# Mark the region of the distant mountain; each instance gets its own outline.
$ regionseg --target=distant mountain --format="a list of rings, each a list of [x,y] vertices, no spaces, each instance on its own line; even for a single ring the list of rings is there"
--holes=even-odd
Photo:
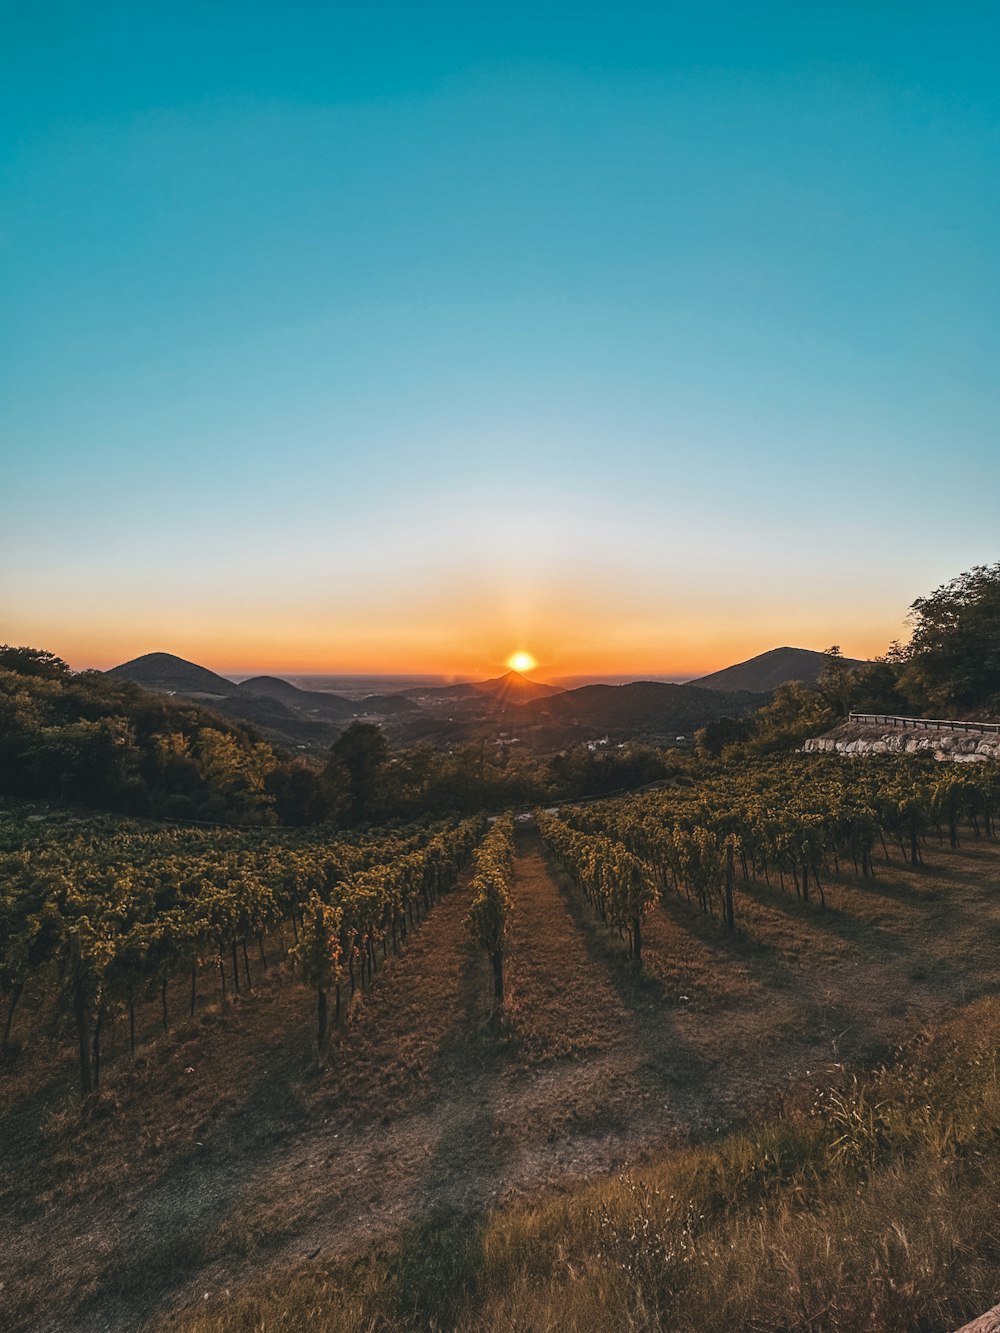
[[[460,701],[495,700],[503,704],[520,704],[528,701],[562,693],[560,687],[533,681],[520,673],[512,670],[499,677],[477,682],[463,682],[448,686],[432,687],[406,691],[406,696],[416,701],[434,704]]]
[[[348,699],[324,691],[303,690],[288,681],[272,676],[253,677],[236,684],[201,666],[167,653],[150,653],[114,668],[106,675],[125,678],[146,689],[204,705],[230,720],[249,723],[272,741],[318,752],[326,750],[339,733],[356,717],[390,723],[398,716],[401,723],[421,709],[409,697],[394,695],[372,695],[362,699]]]
[[[235,696],[228,696],[202,701],[214,711],[232,720],[248,723],[270,740],[300,748],[319,751],[327,749],[346,724],[343,720],[332,721],[318,716],[309,716],[290,707],[279,699],[248,691]]]
[[[602,735],[671,738],[676,734],[686,734],[720,716],[730,716],[755,709],[765,701],[761,696],[744,692],[732,695],[685,685],[644,681],[618,686],[596,684],[562,692],[556,696],[526,703],[519,712],[524,721],[549,731],[585,730],[594,736]]]
[[[349,721],[361,709],[357,703],[326,692],[305,691],[282,679],[269,676],[261,676],[242,681],[237,688],[241,695],[250,694],[279,701],[297,714],[330,722]]]
[[[190,696],[236,696],[239,688],[232,682],[201,666],[169,653],[156,652],[143,655],[109,670],[106,674],[112,677],[124,677],[146,688],[166,693],[179,693]]]
[[[347,700],[336,700],[331,696],[310,694],[275,678],[262,678],[239,685],[197,664],[168,653],[150,653],[117,666],[106,673],[110,677],[125,678],[146,689],[205,706],[231,721],[251,724],[270,740],[300,748],[319,750],[327,748],[356,710]],[[294,707],[297,695],[308,702],[305,708]]]
[[[565,693],[560,687],[534,681],[516,671],[512,670],[500,677],[476,683],[472,687],[478,693],[491,695],[505,702],[521,703]]]
[[[788,646],[773,649],[740,663],[688,682],[688,686],[728,693],[747,691],[758,693],[770,693],[779,685],[792,680],[812,684],[819,678],[827,659],[824,653]],[[844,658],[847,668],[863,665],[861,660]]]

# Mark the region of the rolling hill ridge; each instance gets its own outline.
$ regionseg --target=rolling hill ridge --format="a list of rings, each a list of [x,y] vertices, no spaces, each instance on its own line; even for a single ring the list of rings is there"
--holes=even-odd
[[[169,653],[152,652],[131,660],[110,669],[106,674],[112,677],[124,677],[141,686],[164,693],[179,693],[192,696],[236,696],[240,689],[235,683],[202,666]]]
[[[212,707],[224,717],[254,725],[268,738],[302,749],[323,750],[352,719],[377,721],[396,746],[424,742],[453,744],[480,738],[498,725],[516,730],[523,740],[547,750],[607,736],[617,739],[642,738],[667,744],[722,716],[739,716],[761,706],[776,686],[787,680],[816,680],[826,661],[824,654],[785,646],[686,684],[638,680],[622,685],[592,684],[568,690],[531,679],[513,670],[493,679],[350,699],[320,690],[306,690],[276,676],[257,676],[235,683],[199,665],[168,653],[151,653],[122,664],[107,674],[125,677],[148,689],[175,695]]]
[[[769,650],[752,658],[697,679],[687,682],[687,686],[729,693],[745,691],[762,694],[771,692],[780,685],[790,681],[799,681],[813,685],[819,677],[827,660],[825,653],[806,649],[784,646]],[[852,668],[865,664],[859,659],[843,658],[845,667]]]
[[[760,707],[766,700],[765,696],[745,692],[727,693],[694,687],[688,684],[641,681],[619,686],[595,684],[564,692],[556,697],[541,699],[524,704],[518,713],[522,718],[551,731],[581,728],[619,737],[639,736],[672,740],[675,733],[685,734],[721,716],[734,716]]]

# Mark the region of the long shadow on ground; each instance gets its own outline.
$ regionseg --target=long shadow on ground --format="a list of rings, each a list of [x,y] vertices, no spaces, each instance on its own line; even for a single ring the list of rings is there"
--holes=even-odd
[[[603,970],[629,1017],[630,1036],[641,1054],[637,1076],[643,1089],[668,1094],[681,1121],[694,1136],[715,1126],[724,1113],[724,1102],[718,1091],[716,1069],[678,1029],[677,997],[667,991],[662,980],[649,971],[640,971],[628,958],[624,945],[615,932],[600,921],[585,898],[557,865],[547,860],[570,915],[595,966]]]
[[[203,1133],[201,1142],[182,1155],[173,1155],[160,1180],[142,1193],[120,1229],[118,1245],[84,1299],[64,1320],[52,1316],[44,1327],[54,1330],[132,1330],[163,1309],[201,1272],[254,1266],[323,1218],[323,1198],[316,1198],[324,1167],[335,1178],[337,1156],[345,1147],[346,1134],[336,1141],[338,1123],[321,1121],[309,1099],[315,1050],[304,1031],[291,1042],[286,1034],[260,1054],[261,1075],[252,1085],[238,1088],[240,1101]],[[454,1071],[468,1065],[470,1052],[463,1045],[461,1016],[448,1014],[450,1031],[437,1063]],[[308,1195],[315,1201],[294,1212],[296,1169],[310,1173]],[[382,1150],[377,1114],[363,1129],[375,1145],[361,1160],[375,1162]],[[331,1089],[320,1114],[329,1118],[344,1099]],[[363,1187],[361,1180],[350,1183],[353,1190]]]

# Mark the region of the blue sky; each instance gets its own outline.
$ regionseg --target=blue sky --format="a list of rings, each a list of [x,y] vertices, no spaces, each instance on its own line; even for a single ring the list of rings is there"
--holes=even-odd
[[[0,82],[0,439],[6,483],[0,496],[0,637],[50,647],[81,667],[166,648],[222,669],[477,671],[524,646],[552,671],[703,671],[783,642],[874,653],[900,633],[907,603],[965,567],[997,558],[1000,167],[995,6],[745,5],[39,5],[9,15]]]

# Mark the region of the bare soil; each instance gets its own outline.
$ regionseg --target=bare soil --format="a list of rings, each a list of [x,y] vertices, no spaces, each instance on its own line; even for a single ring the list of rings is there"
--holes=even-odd
[[[149,1037],[134,1067],[121,1047],[109,1065],[106,1091],[85,1118],[73,1091],[71,1054],[36,1022],[24,1055],[4,1073],[0,1118],[0,1326],[13,1330],[132,1330],[225,1301],[228,1293],[278,1270],[388,1244],[407,1226],[441,1214],[476,1217],[513,1199],[556,1192],[730,1127],[843,1060],[876,1061],[926,1023],[1000,988],[1000,847],[973,841],[957,852],[930,847],[927,868],[883,864],[874,883],[845,875],[827,887],[827,910],[762,883],[742,886],[739,933],[732,937],[682,899],[669,894],[648,918],[641,975],[529,834],[516,861],[515,914],[507,960],[508,1002],[501,1021],[491,1015],[489,968],[466,937],[464,889],[445,898],[352,1009],[323,1075],[314,1070],[311,994],[275,967],[240,1002],[208,1007],[168,1037]]]

